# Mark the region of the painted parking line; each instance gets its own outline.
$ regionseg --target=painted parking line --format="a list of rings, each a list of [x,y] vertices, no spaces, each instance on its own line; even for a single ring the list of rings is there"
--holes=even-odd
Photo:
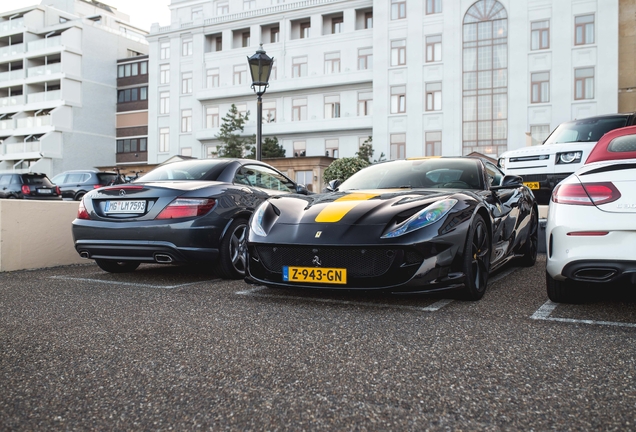
[[[112,281],[107,280],[84,278],[69,277],[57,276],[51,276],[50,279],[70,280],[109,284],[114,285],[131,286],[147,288],[164,289],[174,289],[197,284],[205,282],[206,283],[218,281],[221,279],[214,279],[188,283],[175,285],[160,285],[146,284],[126,282]]]
[[[551,313],[555,310],[558,304],[549,300],[541,306],[530,318],[537,320],[553,321],[558,322],[581,324],[601,325],[606,326],[625,327],[636,328],[636,323],[628,323],[605,321],[601,321],[578,319],[551,317]]]
[[[383,308],[387,308],[409,310],[431,312],[435,312],[453,302],[455,300],[447,299],[440,300],[426,307],[422,307],[403,305],[398,305],[381,303],[361,302],[342,300],[318,298],[312,298],[306,297],[285,295],[263,294],[259,292],[268,289],[265,287],[260,286],[249,290],[236,292],[236,294],[240,295],[263,298],[297,300],[342,305],[365,306]]]

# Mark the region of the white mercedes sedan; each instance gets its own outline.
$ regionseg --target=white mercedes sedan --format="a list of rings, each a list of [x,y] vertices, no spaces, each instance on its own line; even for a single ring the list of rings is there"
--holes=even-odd
[[[609,132],[602,137],[589,155],[586,164],[556,186],[550,201],[546,229],[547,260],[546,283],[548,296],[553,302],[576,303],[580,298],[577,287],[582,286],[581,282],[596,282],[600,290],[607,283],[626,279],[636,286],[636,125]]]

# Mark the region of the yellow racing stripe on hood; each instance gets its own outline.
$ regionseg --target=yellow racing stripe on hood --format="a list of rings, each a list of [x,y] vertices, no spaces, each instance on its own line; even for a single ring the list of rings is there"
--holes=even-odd
[[[363,201],[369,200],[380,195],[376,193],[352,193],[344,196],[327,205],[316,217],[315,222],[322,222],[327,223],[338,222],[351,210]]]

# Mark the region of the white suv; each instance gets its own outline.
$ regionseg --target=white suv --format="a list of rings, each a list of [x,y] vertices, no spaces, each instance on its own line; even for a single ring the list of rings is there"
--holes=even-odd
[[[554,187],[584,164],[589,154],[600,137],[609,131],[636,123],[635,113],[598,116],[562,123],[551,133],[542,145],[522,148],[505,152],[498,158],[498,165],[508,175],[517,175],[522,177],[525,185],[532,189],[538,201],[547,203]]]

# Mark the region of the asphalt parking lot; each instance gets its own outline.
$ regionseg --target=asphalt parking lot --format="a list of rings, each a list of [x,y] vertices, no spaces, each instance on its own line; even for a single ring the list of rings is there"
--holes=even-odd
[[[544,285],[545,256],[532,268],[507,267],[491,278],[488,292],[480,302],[465,302],[452,295],[398,297],[387,295],[274,290],[216,278],[213,273],[194,267],[144,265],[130,274],[107,274],[93,264],[0,274],[0,430],[417,430],[592,430],[633,430],[636,419],[636,296],[629,286],[590,292],[583,305],[557,305],[548,301]]]

